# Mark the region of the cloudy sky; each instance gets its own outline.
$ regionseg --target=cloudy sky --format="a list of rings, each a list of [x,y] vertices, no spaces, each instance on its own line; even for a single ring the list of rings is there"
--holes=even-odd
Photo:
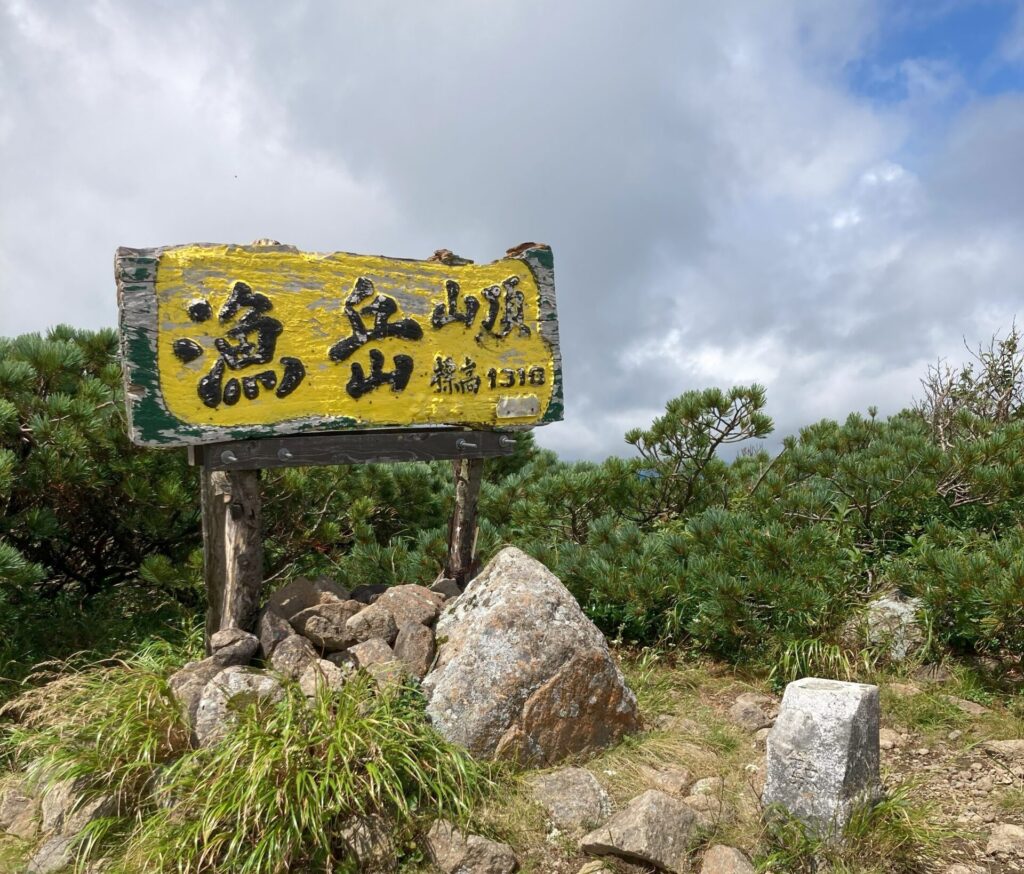
[[[1024,298],[1024,4],[1007,0],[880,2],[781,0],[740,2],[561,0],[378,2],[0,0],[0,336],[43,329],[61,321],[88,328],[117,324],[112,258],[115,247],[276,239],[305,249],[425,257],[441,246],[483,262],[528,239],[552,245],[565,361],[566,422],[539,430],[539,441],[568,457],[597,458],[624,452],[623,431],[650,422],[669,398],[693,388],[762,382],[779,437],[821,417],[840,417],[873,404],[890,413],[910,402],[928,364],[1009,326]]]

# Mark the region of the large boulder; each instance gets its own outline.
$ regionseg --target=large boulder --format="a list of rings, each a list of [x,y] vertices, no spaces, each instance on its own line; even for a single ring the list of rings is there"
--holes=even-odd
[[[435,633],[440,644],[435,667],[423,681],[428,713],[443,736],[481,757],[515,759],[525,763],[552,764],[568,756],[590,753],[607,746],[640,726],[637,702],[608,650],[606,641],[558,578],[539,562],[513,547],[502,550],[439,617]]]

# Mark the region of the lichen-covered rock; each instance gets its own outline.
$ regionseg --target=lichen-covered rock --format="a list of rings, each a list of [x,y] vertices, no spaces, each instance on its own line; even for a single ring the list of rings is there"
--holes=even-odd
[[[197,711],[195,727],[196,739],[201,746],[207,746],[216,742],[226,735],[242,710],[253,704],[272,704],[284,698],[284,691],[279,681],[274,677],[255,669],[235,666],[223,670],[208,683],[202,694]]]
[[[315,697],[319,688],[323,687],[332,691],[340,690],[344,685],[352,671],[346,672],[343,668],[333,662],[321,659],[308,665],[299,679],[299,686],[303,693],[310,698]]]
[[[884,650],[892,661],[897,662],[903,661],[918,650],[924,641],[924,635],[919,618],[922,602],[916,598],[903,599],[896,595],[888,595],[877,599],[868,604],[865,615],[866,643],[878,649]]]
[[[29,861],[26,871],[30,874],[52,874],[65,868],[75,859],[77,845],[76,838],[93,820],[113,814],[116,806],[114,797],[108,795],[86,799],[82,797],[84,780],[65,780],[50,786],[44,794],[42,801],[42,830],[49,835],[36,849]]]
[[[362,642],[377,638],[382,639],[390,645],[394,643],[397,637],[398,629],[394,616],[389,609],[377,601],[354,614],[346,623],[347,631],[356,642]]]
[[[560,581],[544,565],[512,547],[502,550],[439,617],[436,632],[440,643],[436,666],[424,679],[428,714],[443,735],[479,756],[516,759],[526,762],[552,764],[570,755],[589,753],[606,746],[639,727],[637,701],[610,654],[605,640]]]
[[[346,589],[327,577],[320,577],[314,580],[299,576],[275,592],[268,599],[264,608],[290,621],[296,613],[325,601],[348,600],[351,596]]]
[[[685,768],[669,765],[659,765],[658,767],[642,766],[640,772],[644,781],[650,788],[657,789],[670,795],[685,797],[694,782],[692,773]]]
[[[355,667],[365,669],[375,664],[379,664],[393,661],[395,657],[394,652],[385,640],[378,638],[373,638],[351,647],[347,652],[349,658]]]
[[[446,821],[437,821],[427,834],[427,847],[434,864],[445,874],[511,874],[516,870],[517,864],[513,851],[509,846],[492,841],[477,835],[466,834]]]
[[[1010,823],[996,823],[991,832],[986,847],[986,854],[991,856],[996,855],[1002,855],[1019,858],[1024,858],[1024,828],[1018,825]]]
[[[346,851],[346,856],[357,861],[359,871],[369,874],[383,874],[397,870],[398,858],[392,837],[393,830],[383,818],[375,816],[360,816],[350,820],[339,829],[339,838]]]
[[[549,819],[558,829],[572,833],[580,834],[594,828],[608,819],[613,812],[610,797],[591,772],[581,768],[567,767],[534,777],[529,783],[534,798],[547,812]]]
[[[752,733],[771,725],[778,710],[776,702],[769,696],[756,693],[742,693],[737,698],[728,712],[730,720],[745,731]]]
[[[255,655],[259,647],[259,638],[239,628],[232,627],[219,630],[210,637],[211,658],[220,663],[225,667],[248,664]]]
[[[365,606],[354,600],[340,600],[332,598],[300,611],[292,617],[290,623],[293,628],[323,652],[337,652],[345,649],[357,641],[355,636],[347,626],[348,621]]]
[[[319,657],[308,640],[301,635],[293,634],[277,645],[271,657],[271,665],[274,670],[292,680],[298,680],[309,664],[318,661]]]
[[[722,845],[712,845],[705,853],[700,870],[702,874],[755,874],[755,869],[748,858],[738,849]]]
[[[24,840],[31,840],[38,834],[40,826],[40,800],[26,788],[21,780],[13,779],[6,782],[0,792],[0,831]]]
[[[981,744],[982,749],[1008,762],[1024,765],[1024,739],[1017,739],[1013,740],[1003,740],[987,741]]]
[[[454,579],[443,577],[439,577],[429,588],[431,592],[443,595],[446,600],[452,599],[457,597],[462,594],[462,589]]]
[[[276,646],[295,633],[289,621],[270,609],[265,609],[261,614],[257,623],[257,634],[260,646],[259,653],[264,660],[269,660]]]
[[[361,584],[351,591],[351,598],[367,605],[374,603],[375,600],[389,588],[385,585],[381,584]]]
[[[215,658],[209,657],[201,661],[188,663],[169,677],[168,683],[173,694],[181,705],[189,726],[194,727],[199,700],[206,685],[219,673],[227,667]]]
[[[762,799],[765,806],[778,805],[803,822],[812,831],[826,837],[839,837],[857,804],[874,802],[880,792],[879,767],[879,689],[875,686],[806,677],[789,684],[785,691],[779,716],[767,739],[767,776]]]
[[[409,584],[390,587],[374,601],[375,606],[381,606],[390,611],[398,627],[410,622],[431,625],[436,619],[445,600],[443,596],[422,586]]]
[[[630,861],[651,865],[674,874],[687,871],[689,847],[698,829],[698,822],[695,813],[681,801],[657,790],[648,790],[633,800],[627,807],[602,826],[580,840],[580,850],[593,855],[610,855]]]
[[[434,633],[429,627],[415,622],[407,622],[400,627],[395,643],[394,650],[395,656],[404,663],[412,674],[421,679],[426,675],[433,663],[436,652],[436,646]]]

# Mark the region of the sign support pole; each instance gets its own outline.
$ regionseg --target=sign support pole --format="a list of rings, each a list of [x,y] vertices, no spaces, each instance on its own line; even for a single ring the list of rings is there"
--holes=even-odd
[[[214,470],[204,464],[200,469],[203,542],[204,546],[204,572],[208,601],[205,629],[206,650],[209,654],[211,636],[219,630],[231,627],[252,631],[256,623],[263,577],[263,547],[261,527],[261,508],[258,470]]]
[[[444,574],[456,581],[463,588],[472,576],[474,570],[477,529],[477,507],[483,472],[483,459],[458,459],[453,462],[455,485],[455,504],[450,528],[448,557]]]

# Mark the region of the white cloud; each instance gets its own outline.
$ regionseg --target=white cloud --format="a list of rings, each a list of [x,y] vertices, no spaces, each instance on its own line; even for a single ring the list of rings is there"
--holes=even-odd
[[[599,457],[626,449],[620,438],[630,425],[646,425],[674,394],[712,384],[764,382],[779,432],[874,403],[891,412],[908,403],[926,364],[1008,323],[1018,304],[1024,265],[1024,191],[1018,166],[1024,147],[1021,96],[964,100],[959,70],[909,57],[893,72],[907,82],[907,100],[883,107],[849,91],[844,69],[881,35],[874,3],[726,2],[700,8],[659,0],[635,7],[619,2],[481,4],[464,0],[382,5],[249,2],[31,4],[0,0],[0,291],[0,333],[11,334],[63,321],[91,327],[116,322],[110,259],[116,246],[274,238],[310,249],[342,249],[421,257],[442,246],[485,261],[524,239],[542,239],[554,246],[565,364],[567,422],[539,430],[539,441],[571,456]]]

